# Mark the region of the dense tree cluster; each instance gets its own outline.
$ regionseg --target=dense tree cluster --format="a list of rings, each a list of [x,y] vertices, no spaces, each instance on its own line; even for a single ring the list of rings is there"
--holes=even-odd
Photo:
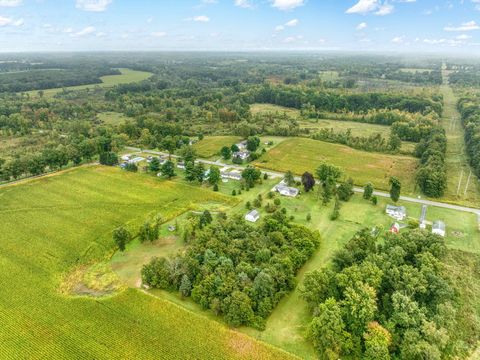
[[[447,182],[446,165],[445,161],[446,157],[447,139],[443,128],[437,126],[432,128],[427,137],[421,140],[421,142],[417,145],[415,150],[416,156],[420,158],[420,164],[416,176],[417,183],[424,194],[431,197],[442,197],[447,187]]]
[[[266,216],[261,226],[257,227],[248,224],[241,218],[224,219],[216,221],[200,230],[190,231],[186,239],[188,244],[186,251],[172,258],[156,258],[142,268],[142,279],[144,284],[152,287],[181,292],[182,296],[189,296],[205,309],[209,309],[222,316],[232,326],[248,325],[263,328],[266,319],[281,298],[295,287],[295,274],[310,257],[319,243],[319,235],[302,226],[290,223],[282,212],[276,212]]]
[[[465,132],[466,149],[468,153],[471,165],[478,177],[480,177],[480,97],[476,97],[464,98],[459,101],[458,108],[461,114]]]
[[[452,287],[444,276],[442,259],[446,250],[443,238],[418,230],[402,233],[399,237],[388,233],[382,238],[374,238],[368,229],[356,234],[344,248],[335,254],[332,265],[323,270],[317,270],[307,274],[304,282],[303,297],[307,302],[313,314],[313,319],[309,327],[308,335],[322,359],[336,359],[346,357],[367,359],[388,359],[392,358],[413,359],[441,359],[447,354],[455,356],[461,348],[450,332],[455,322],[450,320],[454,312]]]
[[[268,84],[250,89],[248,96],[253,102],[262,103],[268,103],[288,107],[300,109],[307,103],[315,107],[316,111],[341,112],[366,112],[373,109],[393,109],[416,113],[428,114],[432,111],[441,114],[442,107],[441,104],[430,99],[417,96],[410,96],[398,94],[380,93],[345,94],[292,87],[280,86],[272,86]]]

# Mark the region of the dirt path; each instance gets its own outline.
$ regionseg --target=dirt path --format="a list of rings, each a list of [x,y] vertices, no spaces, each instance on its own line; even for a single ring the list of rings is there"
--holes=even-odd
[[[449,70],[442,70],[443,83],[440,89],[444,99],[444,108],[442,120],[442,125],[446,132],[448,142],[447,145],[447,173],[448,185],[446,193],[446,198],[455,201],[460,201],[469,205],[477,207],[480,202],[480,187],[478,179],[471,170],[465,149],[464,134],[461,118],[456,106],[458,100],[448,82]]]

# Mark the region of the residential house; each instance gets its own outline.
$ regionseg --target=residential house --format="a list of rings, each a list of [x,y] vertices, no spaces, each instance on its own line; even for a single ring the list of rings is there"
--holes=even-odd
[[[247,150],[243,150],[245,151],[234,152],[232,156],[235,158],[238,158],[242,160],[247,160],[250,156],[250,152]]]
[[[259,220],[260,216],[259,212],[256,210],[252,210],[245,216],[245,220],[253,223],[257,222]]]
[[[422,207],[421,214],[419,221],[420,227],[422,229],[426,229],[426,219],[427,205],[423,205]]]
[[[133,164],[138,164],[140,162],[145,160],[145,158],[141,157],[135,157],[133,158],[129,160],[128,159],[128,163]]]
[[[124,154],[126,155],[122,155],[121,158],[123,161],[127,161],[131,159],[130,158],[133,156],[130,154]]]
[[[228,179],[240,181],[242,178],[241,173],[236,171],[221,171],[221,178],[224,179]]]
[[[434,220],[432,227],[432,233],[444,237],[446,236],[446,226],[444,222],[439,220],[435,221]]]
[[[283,196],[291,197],[295,197],[299,195],[299,190],[296,188],[287,186],[283,182],[279,184],[274,188],[274,189]]]
[[[239,149],[241,150],[245,150],[247,146],[247,140],[245,140],[241,142],[237,144],[236,144]]]
[[[401,221],[405,219],[407,215],[406,208],[403,206],[386,205],[386,214],[395,219],[399,221]]]

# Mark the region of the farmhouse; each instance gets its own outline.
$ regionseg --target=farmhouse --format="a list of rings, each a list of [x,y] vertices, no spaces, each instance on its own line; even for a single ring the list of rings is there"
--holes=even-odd
[[[407,215],[406,210],[407,209],[403,206],[386,205],[386,214],[395,219],[400,221],[405,219]]]
[[[221,171],[221,178],[223,179],[227,179],[236,180],[240,181],[242,178],[240,173],[236,171]]]
[[[133,158],[129,160],[128,159],[128,163],[132,164],[136,164],[140,162],[145,160],[145,158],[141,157],[136,157],[134,158]]]
[[[247,160],[249,157],[250,156],[250,152],[247,150],[243,150],[245,151],[241,151],[233,153],[233,157],[236,158],[238,158],[242,160]]]
[[[426,219],[427,205],[423,205],[422,208],[421,215],[419,220],[420,228],[422,229],[426,229]]]
[[[257,222],[259,220],[260,216],[259,212],[256,210],[252,210],[245,216],[245,220],[253,223]]]
[[[446,226],[444,222],[439,220],[435,221],[434,220],[432,227],[432,233],[440,236],[445,237],[446,233]]]
[[[296,188],[291,187],[287,186],[283,183],[279,183],[274,189],[283,196],[291,197],[295,197],[298,196],[299,192],[300,191]]]
[[[245,150],[247,146],[247,140],[245,140],[241,142],[235,145],[241,150]]]

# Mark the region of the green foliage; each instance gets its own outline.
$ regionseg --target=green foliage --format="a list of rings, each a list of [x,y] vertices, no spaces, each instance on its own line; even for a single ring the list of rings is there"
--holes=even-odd
[[[367,183],[364,188],[363,198],[366,200],[370,200],[372,197],[374,190],[373,184],[371,183]]]
[[[391,177],[389,182],[391,187],[390,190],[390,198],[395,202],[397,202],[399,200],[401,191],[401,183],[399,179],[395,177]]]
[[[330,217],[331,220],[334,221],[338,219],[340,215],[340,211],[341,205],[340,200],[338,196],[336,196],[335,199],[334,208]]]
[[[131,235],[128,230],[125,227],[121,226],[117,228],[116,228],[113,233],[113,239],[115,243],[118,247],[120,251],[124,251],[126,247],[126,245],[131,239]]]
[[[247,138],[247,143],[246,148],[251,152],[255,152],[258,148],[260,144],[260,138],[256,136],[251,136]]]
[[[138,235],[141,242],[149,241],[152,242],[158,239],[160,227],[161,219],[160,217],[156,217],[155,219],[145,221],[143,225],[140,227]]]
[[[142,273],[148,274],[145,283],[150,286],[157,287],[158,279],[167,279],[168,284],[160,282],[161,287],[179,291],[185,274],[192,282],[191,298],[205,309],[211,309],[218,314],[223,316],[232,327],[244,325],[262,327],[265,320],[282,297],[295,286],[295,274],[314,252],[319,243],[318,235],[304,227],[290,223],[282,213],[277,212],[265,217],[262,227],[255,227],[248,224],[239,217],[213,222],[209,225],[205,224],[202,229],[190,234],[188,249],[169,261],[176,266],[168,266],[168,262],[163,262],[161,267],[155,265],[146,265]],[[159,268],[159,277],[151,275]],[[170,269],[169,275],[164,273],[165,269]],[[148,279],[153,279],[154,283],[149,284]]]
[[[305,192],[310,192],[308,191],[312,190],[315,185],[315,180],[312,174],[308,172],[305,172],[302,176],[301,182],[302,182]]]
[[[302,296],[307,302],[314,316],[310,326],[310,338],[322,358],[345,355],[340,339],[348,339],[350,346],[345,348],[354,353],[354,358],[378,359],[403,358],[437,358],[437,354],[453,354],[461,349],[455,349],[441,318],[437,316],[443,305],[451,304],[454,293],[443,272],[442,261],[446,248],[443,239],[432,234],[418,230],[402,232],[398,237],[387,233],[378,239],[373,238],[368,229],[359,233],[336,254],[330,267],[307,274],[305,278]],[[334,342],[331,335],[335,331],[339,335]]]
[[[100,153],[99,160],[100,164],[109,166],[113,166],[118,164],[118,156],[114,152],[106,151],[108,152],[104,152]]]
[[[218,187],[218,183],[220,182],[221,178],[221,174],[220,169],[216,166],[212,165],[209,170],[207,179],[209,184],[212,185],[217,185],[217,189]]]
[[[287,171],[284,176],[284,180],[287,185],[287,186],[291,186],[295,184],[295,180],[294,175],[291,171]]]
[[[157,173],[160,171],[161,167],[160,161],[158,157],[153,157],[153,158],[150,163],[149,162],[148,168],[150,172]]]
[[[130,172],[137,172],[138,170],[138,166],[134,163],[130,163],[130,162],[125,165],[125,170],[129,171]]]
[[[232,154],[232,152],[230,148],[226,146],[223,146],[220,152],[224,160],[229,160],[231,158]]]
[[[337,190],[337,193],[340,200],[345,202],[349,201],[354,194],[354,190],[353,192],[354,186],[353,179],[349,178],[346,182],[341,183]]]
[[[176,176],[175,170],[175,166],[173,162],[171,160],[167,160],[161,167],[160,171],[162,175],[163,176],[169,178]]]
[[[260,179],[261,175],[261,171],[251,166],[247,166],[242,172],[242,177],[245,181],[248,188],[254,187],[255,183]]]

